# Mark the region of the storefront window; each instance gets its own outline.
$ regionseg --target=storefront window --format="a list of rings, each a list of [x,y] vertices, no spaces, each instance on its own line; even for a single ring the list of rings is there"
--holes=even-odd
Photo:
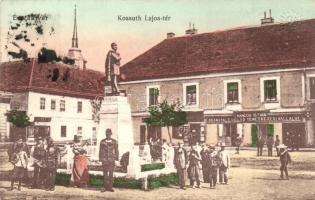
[[[238,83],[236,82],[230,82],[232,83],[227,83],[227,102],[230,103],[237,103],[239,102],[238,91]]]
[[[66,137],[66,126],[61,126],[61,137]]]
[[[265,80],[264,83],[264,95],[265,99],[263,100],[268,101],[277,101],[277,87],[276,80]]]

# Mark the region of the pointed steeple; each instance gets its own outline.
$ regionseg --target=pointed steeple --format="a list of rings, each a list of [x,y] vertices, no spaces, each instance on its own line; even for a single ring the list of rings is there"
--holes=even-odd
[[[78,48],[78,40],[77,29],[76,14],[76,6],[75,4],[74,17],[74,27],[73,31],[72,44],[72,48]]]
[[[72,46],[68,51],[68,53],[67,57],[74,60],[73,68],[81,68],[85,69],[87,61],[86,61],[82,55],[81,49],[78,48],[78,40],[77,25],[76,12],[76,8],[77,6],[75,4],[74,17],[74,25],[72,41]]]

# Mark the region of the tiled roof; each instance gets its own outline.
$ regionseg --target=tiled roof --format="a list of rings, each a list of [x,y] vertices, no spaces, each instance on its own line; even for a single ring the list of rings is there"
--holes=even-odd
[[[306,20],[287,23],[273,24],[254,27],[240,28],[229,30],[177,37],[166,39],[123,66],[121,70],[123,77],[122,81],[144,80],[149,79],[186,76],[198,75],[217,72],[248,71],[281,68],[298,67],[315,62],[315,19]]]
[[[21,61],[1,63],[0,68],[0,91],[15,92],[20,92],[31,91],[48,94],[87,98],[91,99],[104,93],[104,75],[101,73],[96,71],[90,70],[73,69],[71,66],[59,63],[53,64],[43,63],[39,64],[35,61],[33,66],[33,59],[30,63],[25,63]],[[59,76],[55,76],[56,80],[52,81],[53,70],[57,74],[55,69],[57,69]],[[69,71],[67,81],[65,75],[67,70]],[[32,74],[32,67],[34,72]]]

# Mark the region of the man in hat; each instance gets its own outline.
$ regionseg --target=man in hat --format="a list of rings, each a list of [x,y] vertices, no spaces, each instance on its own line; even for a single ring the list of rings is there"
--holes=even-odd
[[[283,173],[285,173],[286,177],[286,179],[289,179],[287,167],[288,164],[291,163],[291,157],[288,151],[287,146],[286,146],[282,144],[278,146],[280,158],[280,165],[281,163],[280,170],[280,174],[281,172],[280,178],[283,179],[284,179]]]
[[[219,180],[220,184],[228,184],[228,170],[230,167],[231,166],[230,161],[230,157],[229,153],[225,150],[225,144],[222,144],[221,147],[221,149],[219,153],[220,162],[219,171]]]
[[[44,146],[43,138],[39,137],[36,139],[36,143],[34,147],[33,156],[34,161],[33,165],[34,169],[33,181],[32,188],[36,188],[43,183],[44,173],[45,167],[46,169],[46,164],[45,160],[46,152]]]
[[[119,159],[118,146],[117,142],[116,140],[111,138],[112,133],[111,129],[106,129],[106,138],[101,141],[100,143],[99,154],[99,158],[100,162],[102,162],[103,169],[104,183],[104,189],[101,191],[103,192],[107,191],[114,192],[113,188],[113,174],[115,166],[115,163],[117,163]]]
[[[183,143],[181,142],[178,143],[178,148],[175,150],[174,163],[176,170],[177,168],[177,172],[179,179],[179,185],[181,189],[185,190],[186,174],[186,170],[188,163],[186,150],[183,147]]]

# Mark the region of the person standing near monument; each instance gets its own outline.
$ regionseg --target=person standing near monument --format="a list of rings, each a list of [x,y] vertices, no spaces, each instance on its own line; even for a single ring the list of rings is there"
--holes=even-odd
[[[58,166],[58,162],[59,154],[60,152],[58,147],[54,145],[54,142],[52,138],[48,137],[47,140],[46,159],[46,165],[47,163],[46,172],[46,190],[54,191],[55,189],[55,180]]]
[[[25,177],[25,173],[27,173],[28,158],[27,154],[23,148],[23,143],[17,143],[15,147],[15,151],[12,156],[11,161],[12,164],[14,164],[14,167],[11,179],[11,186],[9,190],[10,191],[12,191],[14,188],[14,182],[17,181],[18,181],[18,190],[21,190],[21,183],[24,177]]]
[[[203,180],[204,183],[209,183],[209,176],[210,162],[209,157],[210,159],[210,152],[207,146],[205,145],[207,144],[203,144],[202,147],[202,149],[200,153],[201,159],[202,170]]]
[[[188,161],[189,159],[189,164],[188,169],[187,169],[190,181],[190,185],[191,185],[193,189],[197,187],[198,188],[200,188],[200,170],[199,163],[201,160],[200,155],[197,151],[197,150],[196,146],[192,146],[189,156]]]
[[[34,147],[33,156],[34,161],[33,165],[34,169],[33,181],[32,188],[37,188],[40,186],[42,186],[44,180],[43,180],[46,166],[46,162],[45,158],[46,154],[46,151],[44,147],[44,143],[42,138],[38,136],[37,141],[37,142]]]
[[[186,151],[183,147],[183,143],[180,142],[178,143],[179,147],[175,150],[174,163],[176,170],[177,168],[177,172],[179,179],[179,183],[180,189],[181,189],[185,190],[186,174],[186,168],[188,163],[187,159],[187,155]]]
[[[101,191],[103,192],[107,191],[114,192],[113,188],[113,174],[116,162],[117,163],[118,163],[119,157],[118,149],[118,145],[116,140],[111,138],[112,134],[112,133],[111,129],[106,129],[106,138],[104,139],[100,142],[99,155],[99,161],[102,162],[104,181],[104,189]]]
[[[111,49],[107,54],[106,60],[105,63],[105,67],[106,83],[110,83],[111,86],[112,94],[116,94],[119,93],[118,84],[118,77],[120,74],[120,62],[121,58],[119,53],[117,51],[117,45],[116,43],[112,43],[111,45]]]
[[[73,164],[73,168],[71,177],[70,182],[70,186],[77,187],[87,187],[89,179],[88,166],[88,161],[85,155],[86,153],[81,144],[81,142],[77,135],[75,135],[74,138],[73,151],[74,157]]]
[[[220,162],[219,171],[219,180],[220,184],[228,184],[228,169],[229,169],[231,164],[230,163],[230,157],[229,153],[225,150],[225,146],[223,143],[221,146],[221,151],[219,153]]]

